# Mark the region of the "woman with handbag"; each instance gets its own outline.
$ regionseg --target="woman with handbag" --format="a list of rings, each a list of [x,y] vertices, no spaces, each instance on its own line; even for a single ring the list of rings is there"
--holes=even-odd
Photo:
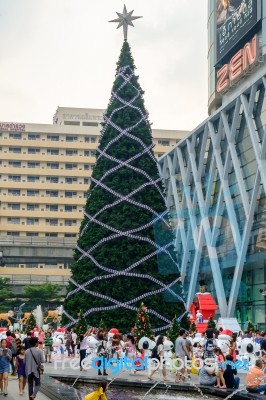
[[[38,338],[32,336],[29,340],[30,348],[26,350],[25,355],[25,370],[28,381],[28,385],[29,399],[34,400],[40,388],[40,376],[43,372],[43,368],[42,364],[44,361],[43,352],[37,348],[38,344]]]

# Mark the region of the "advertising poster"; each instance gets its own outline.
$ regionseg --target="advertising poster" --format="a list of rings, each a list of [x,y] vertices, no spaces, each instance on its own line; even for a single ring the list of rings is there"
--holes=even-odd
[[[229,51],[233,49],[236,44],[250,31],[260,18],[258,10],[258,2],[261,0],[216,0],[216,34],[217,39],[216,46],[216,63],[223,59]]]

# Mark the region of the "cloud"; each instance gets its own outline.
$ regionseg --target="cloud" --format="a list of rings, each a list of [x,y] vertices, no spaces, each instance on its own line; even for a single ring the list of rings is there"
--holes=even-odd
[[[85,0],[22,0],[9,0],[1,9],[0,31],[2,38],[2,73],[0,77],[0,120],[6,120],[42,123],[50,122],[57,105],[66,106],[96,108],[105,108],[109,101],[111,89],[114,80],[116,64],[122,44],[122,29],[116,30],[116,25],[106,22],[116,17],[115,11],[122,11],[123,5],[120,0],[89,2]],[[207,6],[202,7],[202,2],[190,2],[183,0],[167,0],[167,4],[157,0],[135,1],[127,5],[128,11],[134,9],[134,15],[143,15],[143,18],[134,21],[135,28],[129,27],[129,41],[142,87],[145,92],[145,102],[154,128],[177,129],[192,129],[207,116]]]

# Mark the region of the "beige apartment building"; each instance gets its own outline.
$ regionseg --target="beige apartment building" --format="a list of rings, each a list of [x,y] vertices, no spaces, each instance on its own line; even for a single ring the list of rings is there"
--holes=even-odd
[[[53,124],[39,124],[4,122],[0,122],[0,248],[0,258],[2,274],[18,274],[17,268],[62,269],[68,269],[71,254],[76,242],[80,224],[83,218],[83,208],[85,204],[95,160],[96,151],[99,141],[100,133],[104,110],[96,109],[64,108],[58,107],[53,119]],[[188,134],[188,131],[166,130],[158,130],[153,130],[154,150],[157,159]],[[52,248],[54,252],[54,257],[50,258]],[[46,248],[47,252],[41,256],[42,251]],[[31,274],[38,272],[31,269]],[[63,253],[69,255],[63,258]]]

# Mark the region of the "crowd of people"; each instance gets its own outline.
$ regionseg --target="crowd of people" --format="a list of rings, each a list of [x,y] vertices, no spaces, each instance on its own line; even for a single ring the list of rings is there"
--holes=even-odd
[[[220,389],[238,389],[240,380],[237,374],[237,369],[234,365],[238,358],[237,340],[247,338],[260,345],[260,354],[253,365],[246,369],[246,390],[252,393],[266,392],[266,336],[264,332],[252,331],[232,335],[227,351],[225,352],[218,346],[219,342],[217,338],[219,333],[209,329],[197,339],[181,328],[169,353],[169,338],[161,336],[152,339],[157,343],[149,349],[136,345],[135,339],[132,334],[123,335],[116,333],[111,335],[107,332],[90,327],[84,334],[77,335],[75,329],[67,330],[59,334],[50,328],[45,332],[41,329],[23,334],[17,330],[13,332],[8,331],[5,333],[6,337],[1,339],[0,356],[0,393],[6,396],[8,392],[8,374],[18,376],[18,394],[23,396],[27,382],[30,400],[35,399],[40,387],[40,377],[42,373],[41,365],[46,362],[51,363],[55,357],[70,358],[79,357],[80,365],[80,371],[83,371],[86,357],[98,357],[97,365],[98,375],[108,376],[105,360],[112,358],[120,359],[126,356],[129,360],[133,360],[137,357],[144,358],[144,356],[163,361],[153,368],[152,361],[147,371],[147,378],[152,381],[154,375],[160,368],[163,380],[169,380],[167,374],[175,372],[175,382],[178,383],[190,380],[192,372],[198,374],[198,383],[202,386],[210,386]],[[106,399],[107,383],[86,396],[85,400],[94,399],[93,393],[99,394],[97,398]],[[167,368],[169,357],[175,363],[176,369]],[[133,367],[134,373],[139,369]],[[195,368],[198,364],[199,368]]]
[[[31,400],[35,399],[40,387],[40,376],[42,373],[42,365],[44,361],[43,351],[38,348],[39,344],[39,341],[37,337],[33,337],[29,333],[22,341],[19,332],[13,333],[6,331],[6,338],[1,338],[0,357],[0,393],[7,397],[8,393],[8,377],[9,373],[18,376],[18,387],[19,395],[24,395],[26,383],[28,382],[28,389],[29,399]]]

